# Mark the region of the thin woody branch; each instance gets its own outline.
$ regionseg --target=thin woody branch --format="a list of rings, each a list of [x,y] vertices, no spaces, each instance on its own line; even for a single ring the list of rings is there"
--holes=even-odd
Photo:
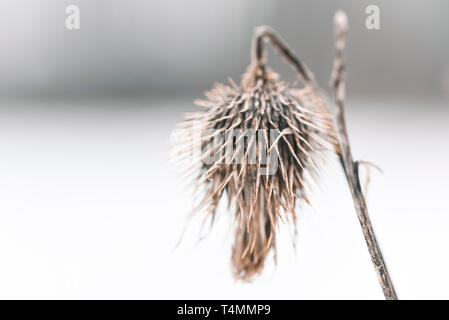
[[[313,73],[309,69],[287,45],[285,41],[271,28],[267,26],[261,26],[256,29],[253,39],[252,50],[252,57],[253,63],[260,65],[264,65],[266,61],[265,52],[264,39],[266,38],[270,40],[271,42],[279,52],[281,56],[285,58],[293,67],[307,85],[311,85],[313,88],[317,88]]]
[[[335,41],[336,53],[334,61],[333,71],[331,77],[330,84],[333,90],[335,103],[337,108],[336,123],[339,139],[341,152],[339,155],[352,195],[357,215],[361,225],[365,240],[381,286],[386,299],[389,300],[396,300],[398,299],[396,294],[378,243],[369,217],[365,198],[361,186],[357,162],[354,162],[351,151],[344,116],[344,109],[345,91],[344,72],[345,66],[344,61],[345,35],[347,28],[347,16],[340,11],[335,14],[334,22],[335,26]]]

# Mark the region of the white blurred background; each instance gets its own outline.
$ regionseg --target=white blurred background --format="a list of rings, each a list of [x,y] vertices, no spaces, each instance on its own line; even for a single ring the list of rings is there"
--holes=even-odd
[[[176,122],[181,120],[184,112],[197,108],[191,103],[216,81],[224,82],[229,75],[237,81],[247,66],[252,29],[262,23],[274,26],[309,65],[325,88],[332,63],[332,16],[337,8],[343,8],[349,16],[347,120],[355,157],[372,161],[384,170],[384,175],[373,171],[368,198],[371,217],[400,299],[448,299],[449,239],[448,188],[449,133],[449,3],[445,1],[242,1],[107,1],[13,0],[0,2],[0,164],[0,298],[148,298],[347,299],[383,299],[365,244],[345,179],[336,161],[331,159],[313,195],[313,207],[298,208],[299,218],[297,247],[294,251],[288,229],[282,230],[278,245],[278,266],[269,265],[261,277],[252,283],[238,283],[232,279],[229,260],[232,241],[231,213],[223,209],[214,229],[198,244],[200,218],[187,228],[182,244],[174,250],[192,206],[192,190],[184,188],[168,163],[169,135]],[[81,11],[81,29],[75,32],[65,29],[65,6],[76,3]],[[365,29],[365,7],[371,3],[380,7],[380,30]],[[270,50],[269,64],[286,79],[294,80],[293,72]]]

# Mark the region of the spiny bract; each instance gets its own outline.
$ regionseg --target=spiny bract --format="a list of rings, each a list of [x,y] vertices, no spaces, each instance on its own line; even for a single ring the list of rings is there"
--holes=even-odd
[[[195,152],[195,140],[190,138],[200,133],[201,156],[198,183],[206,191],[198,209],[209,216],[214,216],[220,199],[225,196],[235,212],[235,240],[232,251],[233,275],[238,279],[248,280],[261,271],[268,254],[272,251],[275,255],[276,231],[280,221],[296,222],[295,202],[308,203],[307,192],[307,178],[317,179],[324,152],[332,149],[335,142],[335,136],[331,118],[320,96],[314,88],[307,87],[300,89],[279,80],[278,75],[262,64],[253,63],[243,76],[240,87],[230,80],[231,85],[216,84],[212,90],[206,93],[207,100],[197,100],[196,104],[206,109],[188,114],[183,122],[178,125],[177,135],[184,142],[177,142],[182,148],[179,154],[185,156]],[[216,152],[230,149],[232,153],[223,155]],[[274,138],[270,140],[270,133],[275,133]],[[247,131],[253,131],[254,135],[247,135]],[[257,159],[252,158],[256,154]]]

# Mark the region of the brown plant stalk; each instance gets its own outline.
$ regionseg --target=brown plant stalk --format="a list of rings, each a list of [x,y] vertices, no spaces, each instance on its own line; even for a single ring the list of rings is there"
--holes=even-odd
[[[390,277],[373,229],[368,213],[365,197],[362,191],[359,174],[359,166],[360,162],[353,160],[346,127],[344,115],[345,88],[344,75],[345,65],[344,61],[345,35],[347,28],[347,19],[346,14],[340,11],[335,14],[334,20],[335,30],[335,42],[336,52],[333,69],[330,81],[337,109],[336,116],[336,125],[339,138],[340,150],[339,155],[352,195],[357,215],[361,225],[365,240],[381,286],[386,299],[389,300],[396,300],[398,299]]]

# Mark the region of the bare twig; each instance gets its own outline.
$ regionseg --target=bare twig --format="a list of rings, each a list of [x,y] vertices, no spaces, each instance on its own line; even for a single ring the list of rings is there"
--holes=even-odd
[[[259,65],[265,65],[265,50],[263,40],[267,37],[279,52],[294,68],[302,78],[307,85],[311,85],[316,88],[317,86],[313,74],[305,64],[301,62],[297,55],[290,49],[288,47],[285,41],[271,28],[267,26],[261,26],[256,29],[253,39],[252,54],[252,59]]]
[[[363,190],[363,194],[367,203],[367,198],[369,183],[370,185],[371,176],[370,172],[373,167],[375,169],[381,173],[383,173],[383,171],[376,165],[371,162],[363,160],[356,160],[355,163],[360,176],[360,172],[359,169],[361,166],[365,167],[367,171]]]
[[[357,163],[353,161],[347,133],[344,115],[345,85],[344,78],[344,69],[345,67],[343,54],[345,46],[345,35],[347,27],[347,16],[341,10],[335,14],[334,22],[335,26],[335,39],[336,54],[330,84],[333,89],[334,97],[337,109],[336,121],[339,138],[341,152],[339,155],[353,198],[355,207],[369,251],[373,263],[386,300],[396,300],[398,299],[396,294],[380,249],[369,217],[365,198],[362,191],[359,175]]]

